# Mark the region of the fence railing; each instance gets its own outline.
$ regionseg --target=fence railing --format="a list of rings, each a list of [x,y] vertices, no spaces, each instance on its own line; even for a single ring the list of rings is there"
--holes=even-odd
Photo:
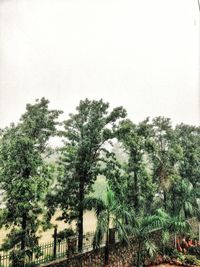
[[[61,240],[54,239],[54,242],[45,243],[40,245],[39,244],[39,249],[40,253],[38,254],[37,254],[33,252],[29,257],[27,256],[24,261],[24,267],[33,267],[38,266],[43,263],[47,263],[53,260],[61,258],[70,257],[70,255],[78,253],[78,241],[78,236],[74,236],[72,237],[67,239]],[[89,232],[83,235],[83,246],[82,251],[79,251],[80,252],[85,252],[93,250],[93,246],[94,232]],[[10,267],[14,266],[12,262],[13,260],[12,261],[13,252],[9,253],[6,253],[0,252],[0,267]],[[104,246],[105,244],[105,237],[104,237],[100,245],[100,246]]]

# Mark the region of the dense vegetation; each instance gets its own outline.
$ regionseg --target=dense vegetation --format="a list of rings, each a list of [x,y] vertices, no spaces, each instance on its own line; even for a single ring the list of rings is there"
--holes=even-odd
[[[18,123],[1,130],[0,137],[0,188],[4,194],[3,202],[5,207],[0,210],[0,227],[5,226],[11,230],[2,246],[3,250],[16,250],[22,259],[31,254],[33,250],[37,250],[38,242],[37,230],[39,226],[49,227],[50,218],[59,207],[62,211],[62,215],[59,219],[69,222],[76,221],[78,237],[78,249],[82,251],[83,229],[83,215],[84,209],[95,209],[98,221],[95,242],[96,246],[104,234],[109,235],[109,226],[114,225],[122,239],[128,243],[128,235],[133,235],[138,239],[139,253],[143,246],[151,255],[156,249],[155,244],[151,243],[149,235],[160,228],[163,235],[163,245],[169,231],[176,233],[186,231],[188,224],[188,219],[195,217],[200,220],[198,201],[200,197],[200,127],[182,124],[173,127],[170,118],[158,117],[151,120],[148,118],[137,124],[126,118],[126,110],[122,107],[117,107],[110,111],[109,104],[102,101],[91,101],[87,99],[81,101],[74,114],[70,114],[68,119],[61,123],[57,122],[62,111],[49,109],[49,101],[43,98],[32,105],[28,104],[25,112]],[[92,197],[92,192],[98,175],[104,175],[109,188],[103,199]],[[55,151],[48,144],[49,139],[54,136],[58,136],[63,139],[63,146],[55,150],[59,155],[59,159],[51,164],[45,159]],[[108,246],[106,246],[106,264],[109,260],[108,253]],[[137,259],[140,266],[140,252]]]

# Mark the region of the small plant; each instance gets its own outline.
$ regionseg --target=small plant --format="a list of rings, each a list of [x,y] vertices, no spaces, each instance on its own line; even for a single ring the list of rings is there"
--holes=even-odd
[[[179,252],[179,256],[177,257],[178,261],[181,261],[179,262],[184,263],[186,259],[186,256],[183,254]]]
[[[20,267],[24,266],[25,260],[25,256],[24,252],[19,250],[17,251],[18,250],[14,251],[14,249],[10,254],[10,259],[12,263],[12,266],[15,267]]]
[[[184,263],[187,264],[200,266],[200,260],[198,260],[196,256],[192,255],[187,255],[186,254]]]

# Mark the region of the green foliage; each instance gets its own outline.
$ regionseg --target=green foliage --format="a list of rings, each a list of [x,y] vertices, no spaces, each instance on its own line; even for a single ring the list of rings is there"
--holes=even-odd
[[[131,204],[137,214],[141,208],[147,212],[151,212],[151,205],[155,192],[155,188],[152,182],[152,177],[150,174],[150,169],[148,165],[148,159],[147,154],[150,149],[150,139],[151,127],[147,118],[146,120],[137,125],[133,124],[130,120],[123,121],[120,126],[118,133],[118,138],[122,143],[128,157],[128,162],[120,166],[118,166],[118,170],[115,169],[115,173],[113,176],[109,175],[110,179],[110,184],[113,189],[118,191],[119,198],[120,196],[120,192],[124,189],[125,195],[124,193],[122,197],[126,202]],[[148,211],[146,208],[148,205]]]
[[[108,264],[109,260],[109,245],[110,233],[109,229],[111,228],[115,229],[116,233],[118,233],[119,240],[129,243],[128,234],[130,234],[130,226],[132,222],[132,216],[128,210],[127,207],[118,202],[113,192],[109,189],[107,189],[106,196],[105,200],[94,198],[89,197],[84,199],[83,203],[83,207],[88,210],[94,210],[97,217],[97,225],[94,237],[94,248],[99,248],[102,240],[105,235],[106,235],[105,261],[105,264]]]
[[[94,210],[98,220],[94,242],[95,246],[99,245],[105,232],[108,243],[110,227],[115,227],[120,238],[128,242],[128,233],[134,235],[138,242],[138,264],[141,264],[141,252],[144,247],[151,257],[156,251],[156,245],[151,242],[151,235],[160,229],[162,236],[162,243],[164,251],[169,238],[169,233],[186,233],[191,229],[187,220],[193,217],[200,218],[200,211],[198,203],[200,196],[199,180],[200,174],[200,127],[179,124],[173,129],[170,118],[158,117],[151,120],[149,118],[137,124],[125,118],[126,112],[123,107],[117,107],[110,111],[108,103],[87,99],[80,101],[75,113],[69,115],[69,119],[63,122],[64,130],[59,132],[57,128],[60,124],[57,119],[61,112],[57,110],[49,110],[49,100],[43,98],[32,104],[28,104],[25,112],[17,125],[13,125],[0,131],[0,187],[4,194],[5,208],[0,210],[0,226],[6,226],[10,231],[2,247],[3,250],[17,249],[13,255],[13,262],[22,260],[22,264],[26,257],[31,257],[31,250],[38,247],[38,237],[36,233],[40,225],[46,228],[50,226],[50,218],[58,207],[62,209],[62,215],[59,219],[69,223],[76,221],[79,235],[78,246],[80,251],[82,247],[83,233],[83,212],[85,208]],[[58,163],[53,159],[48,161],[43,159],[53,153],[55,158],[55,151],[48,146],[48,139],[57,135],[64,136],[64,145],[58,152]],[[64,230],[58,234],[60,240],[72,234],[72,230]],[[39,215],[44,214],[44,205],[46,205],[46,222],[39,219]],[[194,258],[190,257],[184,261],[195,262]],[[106,191],[107,184],[111,190]],[[52,165],[48,163],[54,161]]]
[[[44,98],[40,98],[42,99],[37,99],[35,104],[27,104],[26,107],[26,111],[22,116],[20,120],[20,127],[25,136],[32,139],[40,152],[45,152],[47,144],[49,138],[54,136],[58,134],[58,132],[56,126],[60,124],[57,120],[57,119],[62,112],[63,111],[55,110],[50,110],[49,107],[49,100],[48,100]]]
[[[200,258],[200,246],[191,246],[193,247],[189,247],[188,250],[188,254],[195,255],[199,260]]]
[[[151,122],[148,118],[137,125],[128,120],[122,122],[118,132],[118,137],[121,142],[128,156],[128,162],[119,162],[113,157],[111,165],[107,165],[108,169],[109,185],[115,192],[119,198],[132,206],[136,213],[151,214],[158,208],[162,207],[173,217],[182,217],[184,220],[195,216],[199,219],[199,207],[197,201],[199,197],[199,175],[198,175],[200,155],[199,150],[200,132],[198,127],[188,126],[183,124],[173,129],[170,119],[162,117],[156,117]],[[191,171],[193,178],[189,174]]]
[[[70,229],[65,229],[59,232],[58,231],[57,237],[59,241],[61,241],[68,238],[69,237],[75,235],[75,233],[73,229],[69,228]]]
[[[192,217],[196,215],[198,215],[199,209],[198,205],[197,200],[196,188],[194,188],[192,183],[186,179],[182,179],[175,183],[174,182],[173,193],[174,197],[175,195],[173,202],[174,200],[174,212],[183,218],[187,219]]]
[[[149,241],[151,240],[146,240],[144,243],[144,248],[145,250],[151,258],[155,256],[156,252],[158,251],[158,249],[154,243],[155,242]]]
[[[83,221],[83,215],[82,202],[85,196],[89,194],[92,190],[92,187],[100,171],[101,164],[108,152],[106,146],[116,135],[118,120],[123,119],[126,115],[126,111],[121,107],[115,108],[110,112],[108,111],[109,105],[101,100],[97,101],[91,101],[87,99],[80,101],[79,105],[76,109],[78,113],[70,114],[70,118],[64,122],[65,131],[63,133],[65,140],[64,146],[61,150],[59,173],[56,198],[63,212],[63,219],[69,222],[76,219],[79,236],[79,250],[82,249]]]
[[[132,233],[137,242],[138,246],[137,251],[137,267],[142,266],[143,262],[142,261],[142,251],[145,249],[149,256],[153,257],[157,251],[157,248],[155,244],[152,240],[151,238],[152,234],[163,228],[165,223],[165,219],[162,216],[156,215],[145,216],[141,215],[137,215],[134,219],[132,226]]]
[[[199,266],[200,264],[200,260],[198,260],[196,256],[192,255],[186,255],[185,258],[184,263],[186,264]]]
[[[170,246],[166,246],[165,249],[165,255],[172,257],[173,257],[177,258],[180,253],[178,250]]]
[[[169,195],[170,188],[172,187],[172,179],[177,173],[177,162],[181,159],[182,151],[181,147],[177,144],[176,139],[175,132],[172,127],[171,122],[169,118],[157,117],[152,120],[152,138],[151,136],[153,147],[152,151],[150,155],[152,161],[153,171],[153,179],[157,186],[157,192],[160,197],[160,202],[158,205],[160,206],[160,203],[164,209],[169,212],[173,206],[170,202]]]
[[[199,266],[200,262],[196,256],[197,255],[193,255],[187,254],[186,255],[180,252],[175,249],[174,249],[167,247],[166,249],[166,253],[170,258],[171,259],[176,259],[184,265],[192,265]],[[189,251],[188,252],[189,254]]]
[[[200,127],[190,126],[191,125],[186,125],[182,123],[182,124],[176,126],[176,134],[183,151],[183,156],[181,161],[180,162],[180,173],[183,178],[188,180],[192,183],[194,187],[198,187],[199,189],[199,183],[200,169],[199,165],[200,157]]]
[[[97,227],[95,235],[95,246],[99,246],[101,239],[103,236],[103,234],[108,232],[109,228],[114,228],[118,233],[121,240],[126,240],[128,243],[128,237],[127,233],[128,229],[128,225],[131,224],[132,220],[132,216],[126,207],[120,204],[119,203],[116,198],[114,194],[111,190],[107,189],[106,196],[105,200],[94,198],[89,197],[85,199],[83,203],[84,209],[90,210],[94,210],[97,217]]]
[[[168,229],[171,233],[172,232],[180,234],[184,234],[188,232],[189,232],[190,228],[190,224],[184,219],[181,217],[169,217],[167,223]]]
[[[44,163],[43,156],[46,152],[47,142],[50,136],[55,134],[57,124],[56,120],[60,112],[48,109],[48,101],[43,98],[41,100],[37,100],[35,105],[27,105],[27,109],[25,113],[21,118],[20,123],[12,126],[3,130],[0,139],[0,184],[4,194],[5,209],[3,209],[0,215],[1,228],[4,225],[11,229],[1,249],[9,250],[16,247],[22,250],[16,253],[16,260],[20,254],[24,259],[26,255],[28,256],[30,249],[38,246],[38,238],[36,232],[40,224],[40,221],[37,215],[42,214],[43,208],[42,204],[51,179],[52,168]]]

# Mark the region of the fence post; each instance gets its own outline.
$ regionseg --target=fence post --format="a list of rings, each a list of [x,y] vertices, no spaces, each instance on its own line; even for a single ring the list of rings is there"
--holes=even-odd
[[[76,236],[73,236],[69,237],[67,241],[68,243],[68,252],[67,250],[68,257],[70,257],[76,253],[77,239],[77,237]]]
[[[57,245],[57,224],[54,228],[54,232],[53,236],[54,238],[53,251],[53,255],[54,259],[56,259]]]

